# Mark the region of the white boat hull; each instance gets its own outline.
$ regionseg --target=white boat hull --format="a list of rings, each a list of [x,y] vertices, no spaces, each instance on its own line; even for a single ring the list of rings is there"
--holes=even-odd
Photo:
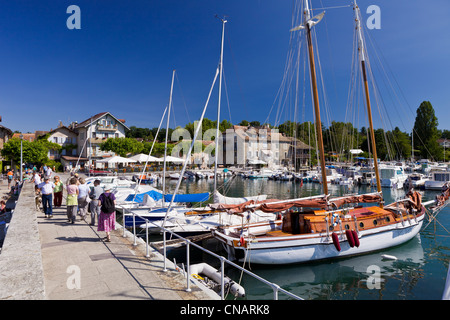
[[[427,180],[429,181],[425,181],[424,186],[426,190],[435,190],[439,191],[442,190],[443,186],[448,182],[446,181],[439,181]]]
[[[422,225],[424,216],[423,214],[417,218],[417,223],[414,219],[383,227],[376,230],[367,230],[359,232],[359,239],[360,243],[359,247],[351,247],[345,236],[345,232],[339,235],[341,251],[338,251],[331,239],[331,234],[327,239],[326,234],[321,234],[311,237],[311,234],[298,236],[274,238],[269,241],[248,242],[247,248],[236,248],[232,246],[232,242],[225,242],[230,258],[236,255],[238,250],[243,250],[244,252],[237,255],[245,257],[237,260],[245,260],[252,264],[285,264],[302,263],[341,257],[363,254],[399,245],[408,241],[418,234]],[[218,239],[224,241],[227,237],[223,235]]]

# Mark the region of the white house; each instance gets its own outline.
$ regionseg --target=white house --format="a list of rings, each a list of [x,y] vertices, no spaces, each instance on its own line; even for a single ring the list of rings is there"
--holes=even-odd
[[[103,112],[95,115],[74,126],[74,129],[78,134],[77,152],[81,157],[88,158],[90,157],[93,161],[116,155],[112,152],[100,150],[100,144],[104,142],[109,138],[118,138],[125,137],[125,132],[130,129],[124,124],[125,120],[116,118],[115,116],[108,112]]]
[[[61,126],[49,132],[47,140],[50,142],[58,144],[62,147],[61,151],[54,150],[50,150],[48,155],[49,159],[56,160],[61,159],[62,156],[77,156],[77,136],[76,132],[64,126]]]

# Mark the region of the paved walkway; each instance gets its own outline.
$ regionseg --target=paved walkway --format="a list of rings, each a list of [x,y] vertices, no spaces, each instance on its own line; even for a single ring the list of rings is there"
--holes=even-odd
[[[46,299],[52,300],[97,299],[141,299],[164,300],[209,300],[215,298],[191,284],[191,292],[186,292],[186,279],[173,269],[173,265],[167,264],[169,271],[163,272],[163,257],[157,252],[152,249],[150,258],[145,257],[145,244],[133,246],[133,240],[130,235],[124,238],[121,228],[112,233],[110,243],[102,242],[105,232],[97,232],[97,227],[89,226],[90,217],[87,222],[79,219],[73,225],[67,222],[65,205],[53,210],[53,218],[45,218],[43,212],[37,211],[39,231],[41,242]]]

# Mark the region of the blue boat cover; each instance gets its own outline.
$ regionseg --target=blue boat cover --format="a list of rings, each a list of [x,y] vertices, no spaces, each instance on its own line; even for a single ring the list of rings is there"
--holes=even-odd
[[[194,194],[179,194],[175,196],[174,202],[202,202],[208,200],[209,196],[209,193],[198,193]],[[164,196],[164,200],[167,202],[171,201],[172,197],[172,194],[168,194]]]
[[[209,193],[199,193],[195,194],[179,194],[175,196],[174,202],[202,202],[208,200],[209,196]],[[134,194],[128,195],[125,201],[133,201],[138,203],[142,203],[145,195],[147,194],[156,201],[161,200],[162,198],[162,194],[156,191],[152,190],[147,192],[134,195]],[[164,196],[164,202],[170,202],[172,198],[172,194],[168,194]]]
[[[138,203],[142,203],[145,195],[147,194],[156,201],[161,200],[162,198],[162,194],[156,191],[152,190],[144,193],[136,194],[136,198],[134,194],[129,194],[125,200],[126,201],[133,201]]]

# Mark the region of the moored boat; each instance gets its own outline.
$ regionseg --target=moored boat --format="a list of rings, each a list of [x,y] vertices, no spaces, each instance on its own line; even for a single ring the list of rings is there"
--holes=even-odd
[[[372,119],[367,70],[368,63],[361,28],[361,16],[355,0],[354,5],[356,28],[357,48],[364,89],[369,125],[370,139],[377,192],[369,194],[344,196],[339,198],[329,198],[326,171],[316,74],[315,69],[313,44],[311,28],[321,21],[324,13],[311,17],[308,0],[305,0],[302,10],[305,19],[300,25],[291,29],[291,31],[305,30],[308,50],[310,77],[314,103],[317,139],[320,163],[320,181],[322,181],[323,195],[289,200],[253,202],[238,206],[216,205],[216,209],[224,209],[230,212],[242,212],[254,210],[284,214],[283,218],[275,221],[222,227],[212,231],[214,237],[223,243],[230,258],[260,264],[281,264],[300,263],[363,254],[399,245],[415,237],[421,229],[425,215],[425,209],[420,192],[411,191],[405,199],[399,200],[389,205],[385,205],[381,190],[382,185],[381,181]],[[448,195],[442,197],[430,202],[441,208],[448,203]],[[401,188],[403,184],[397,183],[395,187]],[[392,187],[392,181],[388,182]]]
[[[378,250],[404,243],[417,235],[422,225],[425,214],[425,209],[420,203],[420,195],[414,193],[413,197],[418,203],[410,199],[382,208],[378,206],[344,208],[336,210],[324,210],[320,207],[334,206],[337,202],[358,201],[369,202],[382,200],[378,194],[369,194],[356,197],[349,197],[326,200],[325,196],[313,199],[300,199],[293,201],[281,201],[277,203],[267,203],[256,207],[261,211],[287,211],[283,218],[272,222],[265,222],[239,226],[223,227],[213,231],[213,235],[225,245],[230,259],[245,260],[251,263],[264,264],[284,264],[308,262],[327,259],[361,254]],[[303,206],[314,207],[318,208],[305,210],[290,210],[294,207],[298,208]]]

